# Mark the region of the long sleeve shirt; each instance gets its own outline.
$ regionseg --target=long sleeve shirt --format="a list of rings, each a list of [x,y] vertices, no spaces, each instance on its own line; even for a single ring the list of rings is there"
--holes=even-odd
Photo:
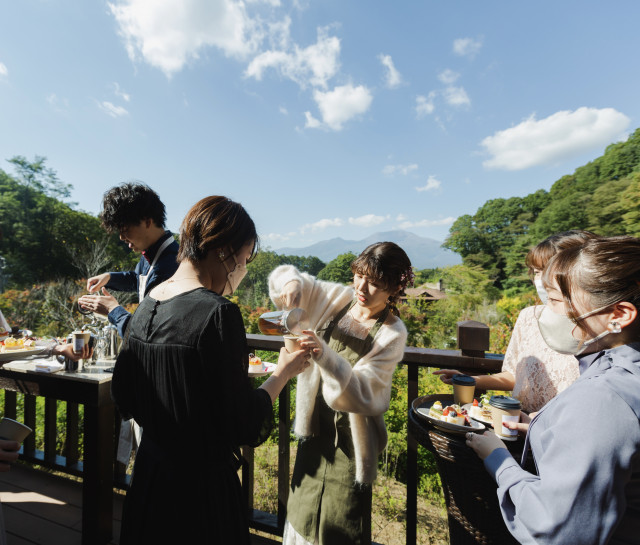
[[[537,469],[537,475],[524,471],[505,449],[496,449],[483,462],[498,484],[498,497],[506,526],[521,544],[640,544],[640,342],[617,347],[580,358],[581,377],[567,389],[548,403],[531,422],[528,435]]]

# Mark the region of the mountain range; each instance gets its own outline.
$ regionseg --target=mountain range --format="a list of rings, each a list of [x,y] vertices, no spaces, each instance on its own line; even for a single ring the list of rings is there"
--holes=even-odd
[[[441,247],[442,242],[430,238],[422,237],[410,232],[402,230],[393,230],[373,234],[364,239],[358,241],[352,240],[345,240],[339,237],[316,243],[306,247],[296,248],[281,248],[273,250],[280,255],[314,256],[327,263],[341,254],[351,252],[358,254],[372,243],[383,241],[394,242],[403,248],[409,257],[414,268],[419,270],[429,268],[443,267],[462,263],[461,257],[457,254]]]

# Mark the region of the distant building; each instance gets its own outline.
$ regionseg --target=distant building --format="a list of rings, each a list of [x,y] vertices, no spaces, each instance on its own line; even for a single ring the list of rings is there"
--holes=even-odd
[[[429,302],[446,298],[447,296],[445,292],[442,280],[440,280],[436,283],[426,283],[418,287],[410,288],[405,288],[405,295],[400,298],[400,302],[406,302],[410,299],[418,299],[422,301]]]

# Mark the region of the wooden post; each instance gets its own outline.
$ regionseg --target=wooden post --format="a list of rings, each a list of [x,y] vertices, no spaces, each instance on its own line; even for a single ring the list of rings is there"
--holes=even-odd
[[[458,346],[463,356],[478,357],[484,357],[485,351],[488,351],[490,344],[490,331],[488,326],[480,322],[474,321],[462,321],[457,323],[457,334]]]

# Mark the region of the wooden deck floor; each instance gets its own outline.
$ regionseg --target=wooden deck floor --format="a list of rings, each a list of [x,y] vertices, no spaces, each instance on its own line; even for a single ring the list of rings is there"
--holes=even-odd
[[[9,545],[81,545],[81,483],[41,472],[24,465],[14,465],[10,472],[0,473],[0,495]],[[118,545],[122,507],[124,496],[114,492],[114,516],[112,545]],[[275,543],[252,535],[252,545],[265,545]]]

